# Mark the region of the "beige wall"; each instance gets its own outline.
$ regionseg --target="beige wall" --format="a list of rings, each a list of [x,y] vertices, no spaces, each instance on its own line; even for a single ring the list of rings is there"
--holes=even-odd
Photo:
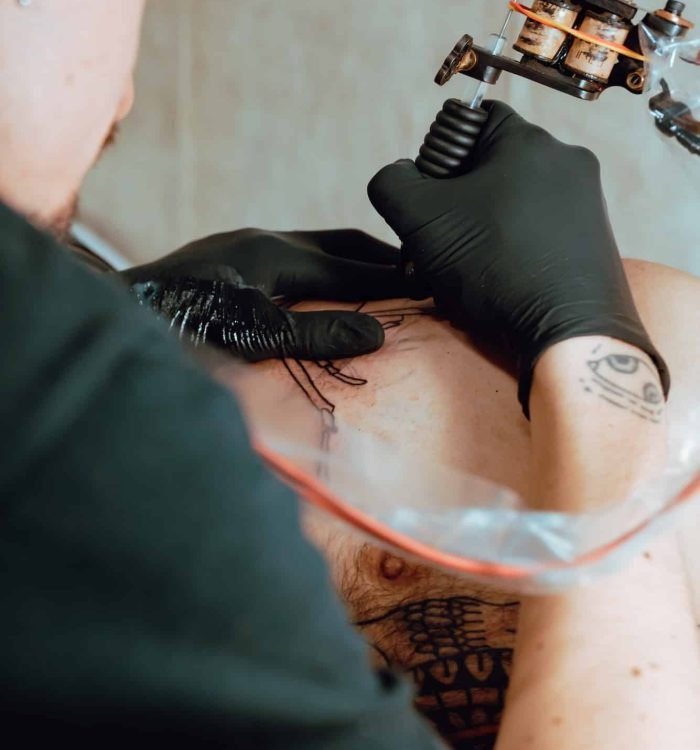
[[[391,235],[366,200],[366,182],[383,163],[415,154],[432,119],[446,97],[462,95],[469,81],[462,78],[441,90],[431,80],[446,53],[462,33],[471,32],[481,41],[499,26],[506,7],[505,0],[292,0],[150,0],[137,83],[139,100],[130,120],[123,127],[121,140],[90,178],[83,197],[83,217],[137,261],[153,258],[194,237],[216,231],[250,225],[281,229],[357,226],[390,239]],[[612,218],[624,254],[660,260],[700,273],[700,210],[700,159],[690,160],[681,149],[657,136],[641,101],[621,91],[606,92],[599,103],[585,104],[525,82],[504,79],[496,91],[528,117],[554,131],[563,140],[587,144],[601,156]],[[689,6],[700,23],[700,0],[690,0]]]

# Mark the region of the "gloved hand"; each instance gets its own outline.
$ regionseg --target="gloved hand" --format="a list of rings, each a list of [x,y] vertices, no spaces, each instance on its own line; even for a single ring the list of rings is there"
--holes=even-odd
[[[453,322],[478,338],[486,330],[502,342],[500,354],[508,359],[520,381],[519,396],[526,416],[534,368],[540,356],[552,345],[575,336],[604,335],[625,341],[647,352],[658,367],[666,394],[670,385],[667,368],[648,336],[636,310],[608,218],[597,159],[590,151],[561,143],[544,130],[528,123],[503,103],[487,103],[490,115],[472,156],[472,168],[466,175],[446,181],[423,176],[412,161],[404,160],[386,167],[375,176],[368,188],[370,200],[403,242],[404,261],[414,264],[416,275],[429,286],[437,303]]]
[[[356,230],[278,233],[246,229],[234,232],[215,235],[192,243],[159,261],[119,273],[140,303],[151,307],[196,345],[205,342],[223,347],[250,361],[284,357],[318,360],[352,357],[378,350],[384,342],[384,330],[376,320],[367,315],[351,312],[294,313],[276,305],[271,297],[357,301],[409,295],[408,285],[397,270],[399,250]]]

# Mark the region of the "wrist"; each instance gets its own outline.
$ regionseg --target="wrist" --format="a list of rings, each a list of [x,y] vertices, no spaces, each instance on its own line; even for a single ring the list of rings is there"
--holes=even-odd
[[[532,499],[541,508],[572,511],[586,510],[623,499],[638,485],[656,475],[664,466],[666,439],[664,398],[660,376],[651,358],[640,349],[615,339],[595,336],[568,340],[548,349],[535,367],[531,399],[534,480]]]
[[[663,421],[665,406],[664,388],[655,363],[645,351],[626,342],[603,336],[592,336],[566,340],[549,348],[538,361],[534,369],[530,411],[548,411],[562,418],[579,421],[581,417],[612,407],[627,415],[646,422],[659,423]],[[585,413],[580,412],[585,406]]]
[[[519,398],[526,417],[530,417],[530,396],[536,370],[545,357],[551,360],[555,351],[557,360],[563,359],[568,351],[573,358],[580,341],[615,342],[616,349],[609,349],[599,359],[610,354],[631,355],[652,366],[655,373],[654,380],[659,383],[664,400],[669,395],[671,384],[671,378],[665,361],[651,340],[635,310],[626,314],[608,311],[591,317],[587,316],[577,321],[558,322],[553,317],[545,327],[543,321],[538,329],[524,338],[531,343],[521,351],[519,366]]]

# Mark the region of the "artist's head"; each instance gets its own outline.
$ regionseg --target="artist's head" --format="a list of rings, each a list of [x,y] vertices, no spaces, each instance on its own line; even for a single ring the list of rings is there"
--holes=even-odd
[[[119,121],[127,115],[133,103],[133,73],[145,0],[0,0],[0,199],[40,224],[60,233],[69,223],[80,185]]]

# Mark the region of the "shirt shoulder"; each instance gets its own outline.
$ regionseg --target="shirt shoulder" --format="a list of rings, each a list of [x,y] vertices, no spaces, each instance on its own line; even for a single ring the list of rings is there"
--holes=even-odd
[[[0,528],[0,609],[14,614],[0,621],[0,690],[5,708],[16,716],[33,715],[35,728],[54,727],[79,745],[85,723],[136,736],[143,730],[208,738],[238,746],[288,747],[290,735],[299,739],[295,747],[431,747],[433,741],[410,709],[410,693],[401,679],[383,680],[369,669],[363,643],[347,624],[319,554],[302,538],[295,496],[265,469],[250,447],[245,424],[234,398],[202,373],[151,315],[135,306],[120,286],[85,269],[50,239],[7,210],[0,207],[0,348],[4,354],[0,377],[0,495],[4,520]],[[396,746],[396,732],[407,740]]]

